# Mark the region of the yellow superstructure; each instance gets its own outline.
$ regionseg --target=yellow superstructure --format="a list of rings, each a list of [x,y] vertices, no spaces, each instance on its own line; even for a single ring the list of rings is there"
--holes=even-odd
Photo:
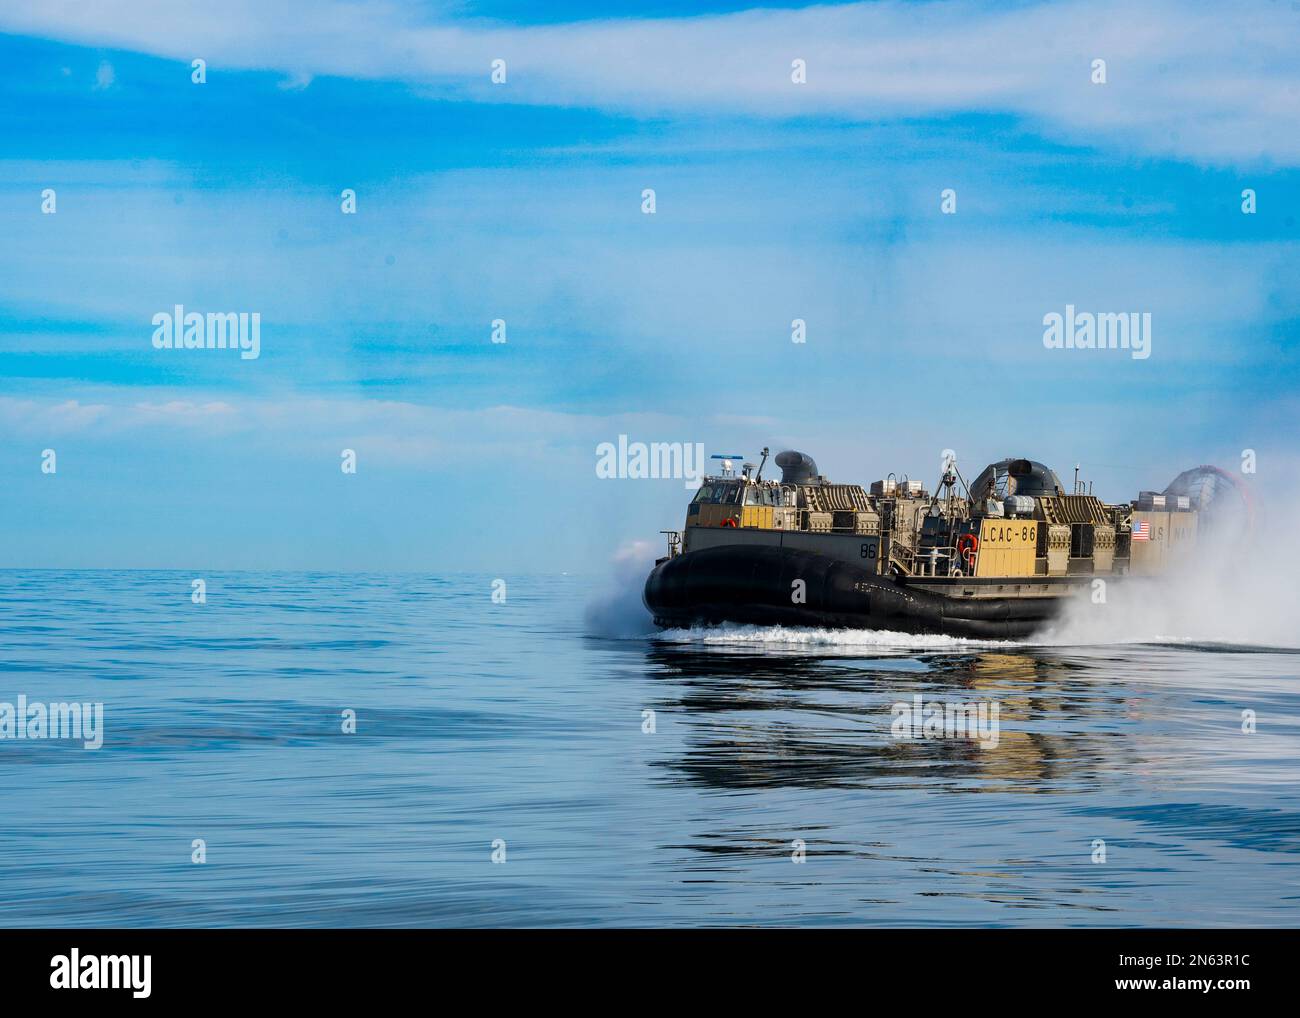
[[[1035,560],[1039,522],[1028,519],[987,519],[980,520],[979,543],[977,554],[975,576],[1032,576],[1035,572]]]
[[[744,506],[741,513],[741,519],[740,526],[745,527],[754,527],[768,529],[773,528],[773,508],[769,506]]]

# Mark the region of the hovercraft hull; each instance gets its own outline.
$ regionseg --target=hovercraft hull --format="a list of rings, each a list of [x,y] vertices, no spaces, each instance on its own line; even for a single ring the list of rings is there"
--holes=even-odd
[[[725,623],[867,629],[940,634],[982,639],[1015,639],[1029,636],[1056,616],[1067,590],[1045,578],[1018,582],[1016,596],[1000,596],[987,587],[968,577],[911,579],[882,576],[848,562],[809,551],[785,547],[728,545],[685,552],[659,562],[646,582],[642,600],[661,628]]]

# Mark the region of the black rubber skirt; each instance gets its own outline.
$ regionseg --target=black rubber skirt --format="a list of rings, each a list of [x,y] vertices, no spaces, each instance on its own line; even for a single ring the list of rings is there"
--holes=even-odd
[[[850,563],[806,551],[782,547],[730,545],[684,553],[657,565],[647,580],[642,599],[661,628],[728,622],[748,624],[874,629],[998,639],[1026,637],[1052,618],[1063,599],[1053,596],[1009,598],[952,598],[871,573]]]

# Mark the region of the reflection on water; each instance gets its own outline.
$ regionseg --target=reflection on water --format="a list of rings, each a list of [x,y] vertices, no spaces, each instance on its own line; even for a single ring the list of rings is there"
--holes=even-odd
[[[929,791],[1075,792],[1098,788],[1116,775],[1195,774],[1233,785],[1242,777],[1237,765],[1251,765],[1251,784],[1296,780],[1295,684],[1300,658],[1296,651],[1237,647],[1138,646],[1062,648],[1000,645],[992,649],[898,650],[891,656],[851,658],[840,645],[825,655],[799,653],[758,641],[745,648],[734,643],[684,642],[676,633],[670,641],[651,641],[646,651],[648,672],[672,686],[674,697],[662,706],[716,717],[679,765],[693,778],[725,787],[835,786],[914,787]],[[996,747],[982,747],[972,739],[893,739],[889,723],[891,706],[919,694],[928,702],[986,702],[998,704],[1000,732]],[[1269,723],[1247,738],[1242,731],[1242,710],[1263,711]],[[1117,738],[1140,729],[1147,739]]]
[[[580,622],[586,585],[577,578],[512,578],[506,605],[491,602],[491,577],[210,574],[206,606],[189,604],[189,574],[0,572],[0,698],[103,701],[106,744],[96,753],[58,742],[0,740],[7,822],[0,830],[0,923],[8,925],[485,925],[830,924],[903,925],[1294,925],[1300,917],[1300,655],[1268,648],[1180,645],[1041,647],[828,631],[712,630],[633,639],[592,638]],[[919,694],[924,702],[997,704],[997,745],[962,738],[896,739],[891,708]],[[192,839],[207,841],[207,863],[191,863]],[[356,734],[341,732],[342,710],[356,710]],[[507,862],[491,863],[493,840],[507,842]],[[1243,734],[1243,711],[1254,711],[1256,731]]]
[[[713,725],[701,726],[681,758],[664,765],[704,785],[722,788],[807,787],[1033,792],[1096,787],[1103,772],[1134,767],[1133,747],[1108,735],[1110,726],[1121,724],[1134,708],[1120,690],[1095,684],[1053,654],[1005,650],[854,661],[804,656],[726,653],[655,643],[646,655],[652,673],[671,681],[675,698],[662,702],[663,709],[715,716]],[[992,749],[971,738],[899,740],[891,735],[891,706],[917,694],[928,702],[985,702],[998,704],[998,741]]]
[[[973,922],[1044,925],[1084,924],[1290,925],[1300,918],[1300,895],[1291,888],[1300,846],[1300,749],[1296,683],[1300,657],[1293,651],[1250,647],[1142,645],[1107,647],[888,647],[890,637],[869,636],[866,657],[824,632],[825,653],[808,653],[809,637],[750,633],[747,640],[707,632],[673,635],[646,648],[647,669],[662,685],[658,708],[692,719],[679,754],[659,762],[666,782],[683,781],[718,792],[748,791],[784,803],[816,803],[809,812],[831,822],[804,825],[810,850],[836,858],[836,877],[888,873],[912,891],[858,899],[861,909],[818,920],[928,926]],[[995,747],[966,738],[900,740],[891,733],[891,706],[920,694],[925,702],[996,702],[1000,732]],[[692,845],[707,855],[764,852],[748,828]],[[1243,711],[1254,711],[1258,728],[1243,732]],[[1106,862],[1093,862],[1098,843],[1105,842]]]

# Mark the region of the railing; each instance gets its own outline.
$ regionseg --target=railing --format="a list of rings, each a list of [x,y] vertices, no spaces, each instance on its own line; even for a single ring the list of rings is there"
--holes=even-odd
[[[659,533],[666,535],[668,547],[668,557],[671,559],[681,553],[682,535],[682,531],[664,530]]]
[[[894,541],[890,543],[889,556],[889,563],[896,566],[905,574],[910,575],[915,571],[915,556],[911,548]]]
[[[955,546],[936,546],[919,552],[907,546],[894,542],[890,549],[890,560],[907,574],[921,576],[943,576],[968,575],[965,560],[959,555]]]

